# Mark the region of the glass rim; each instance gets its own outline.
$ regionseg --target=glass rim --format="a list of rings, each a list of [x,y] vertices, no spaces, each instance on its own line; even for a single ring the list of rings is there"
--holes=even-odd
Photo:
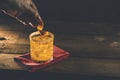
[[[29,35],[29,39],[36,42],[39,42],[40,43],[40,41],[36,41],[32,39],[32,36],[39,34],[39,31],[32,32],[31,34]],[[46,31],[50,33],[50,36],[51,36],[50,38],[52,39],[54,39],[54,34],[48,31]],[[43,43],[41,42],[41,43]],[[47,40],[48,41],[48,40]],[[45,42],[46,42],[46,41]]]

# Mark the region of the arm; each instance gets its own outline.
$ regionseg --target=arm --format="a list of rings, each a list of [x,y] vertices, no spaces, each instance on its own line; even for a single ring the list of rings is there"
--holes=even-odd
[[[15,18],[19,21],[26,25],[31,25],[29,26],[36,27],[37,25],[41,25],[44,26],[43,22],[39,14],[38,10],[32,0],[2,0],[4,1],[0,1],[0,8],[2,11],[10,16]]]

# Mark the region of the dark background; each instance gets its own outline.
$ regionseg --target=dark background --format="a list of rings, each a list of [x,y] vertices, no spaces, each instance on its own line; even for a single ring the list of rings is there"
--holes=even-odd
[[[118,0],[33,0],[38,8],[41,15],[44,20],[56,20],[73,21],[90,22],[107,22],[120,23],[120,1]]]
[[[72,69],[79,73],[79,72],[82,74],[75,75],[77,74],[72,75],[66,74],[59,74],[59,66],[58,69],[58,73],[54,73],[44,72],[46,73],[41,72],[41,75],[39,72],[35,74],[30,74],[23,71],[17,72],[19,71],[14,71],[12,72],[8,70],[0,70],[1,74],[0,72],[1,77],[7,78],[12,77],[17,79],[14,80],[19,80],[23,78],[25,80],[42,79],[42,78],[49,79],[49,78],[55,80],[54,78],[65,80],[69,80],[71,79],[73,80],[81,78],[81,80],[120,80],[119,71],[119,66],[120,54],[119,56],[120,50],[120,25],[117,25],[116,24],[120,24],[120,1],[118,0],[33,0],[35,3],[38,9],[43,20],[46,24],[45,23],[45,28],[51,32],[55,33],[55,41],[56,45],[70,52],[71,54],[70,60],[73,60],[73,62],[67,62],[72,64],[67,69],[71,68],[70,73]],[[13,31],[17,28],[16,33],[20,31],[25,30],[22,32],[30,33],[33,28],[29,27],[30,28],[26,27],[24,29],[20,29],[24,27],[24,26],[19,25],[14,21],[10,19],[6,18],[6,16],[0,15],[0,18],[3,17],[2,19],[6,20],[3,24],[1,20],[2,28],[5,25],[9,26],[13,25],[13,28],[11,28],[7,31]],[[113,44],[114,42],[119,44],[115,44],[115,46],[111,46],[112,42]],[[97,76],[90,76],[88,75],[99,75]],[[77,67],[80,66],[77,71],[76,67]],[[83,76],[84,74],[88,74],[87,76]],[[115,25],[110,24],[115,22]],[[57,71],[57,68],[52,69]],[[78,65],[74,64],[76,63],[80,64]],[[62,67],[63,69],[65,67],[63,65]],[[116,78],[117,75],[119,79]],[[109,24],[105,24],[107,23],[111,23]],[[20,39],[22,38],[21,36]],[[12,73],[11,75],[9,74]]]

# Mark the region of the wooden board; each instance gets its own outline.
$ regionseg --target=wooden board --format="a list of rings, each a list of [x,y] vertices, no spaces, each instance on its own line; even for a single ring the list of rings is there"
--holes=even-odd
[[[47,28],[52,32],[55,34],[55,45],[56,45],[65,50],[70,52],[70,58],[64,61],[49,67],[41,71],[50,72],[60,73],[71,74],[84,75],[103,76],[107,76],[120,77],[120,69],[119,71],[120,65],[120,46],[119,48],[120,44],[119,45],[120,40],[119,36],[119,32],[111,31],[113,30],[117,30],[113,28],[116,27],[118,28],[119,25],[109,25],[108,24],[106,28],[102,27],[107,25],[104,24],[97,24],[85,23],[85,24],[77,22],[71,24],[71,22],[59,22],[53,21],[55,22],[50,22],[46,24],[46,28]],[[0,69],[3,70],[8,70],[23,71],[22,67],[20,66],[13,60],[14,56],[20,55],[25,53],[29,52],[29,34],[35,30],[29,27],[26,27],[16,22],[16,24],[13,24],[13,22],[7,21],[7,24],[3,24],[6,22],[0,24],[0,37],[4,37],[8,39],[8,41],[6,44],[6,48],[2,49],[0,49],[1,54],[0,55]],[[62,31],[63,29],[63,27],[61,27],[59,26],[69,26],[70,28],[71,29],[67,31],[67,29],[69,28],[65,28],[66,30],[66,31]],[[110,31],[106,31],[109,26],[110,26]],[[97,30],[98,28],[102,31]],[[76,28],[72,28],[75,26],[76,26]],[[89,27],[92,26],[91,28]],[[80,30],[79,28],[80,26]]]

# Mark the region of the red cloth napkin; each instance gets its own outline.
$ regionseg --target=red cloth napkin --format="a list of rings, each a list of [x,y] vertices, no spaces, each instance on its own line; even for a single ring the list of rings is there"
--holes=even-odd
[[[29,53],[22,55],[14,57],[14,60],[19,64],[25,69],[30,72],[33,72],[46,67],[53,64],[63,60],[67,58],[68,58],[69,54],[69,52],[67,52],[62,49],[55,46],[54,47],[54,51],[53,60],[52,60],[48,62],[42,63],[38,63],[31,60],[30,53]]]

